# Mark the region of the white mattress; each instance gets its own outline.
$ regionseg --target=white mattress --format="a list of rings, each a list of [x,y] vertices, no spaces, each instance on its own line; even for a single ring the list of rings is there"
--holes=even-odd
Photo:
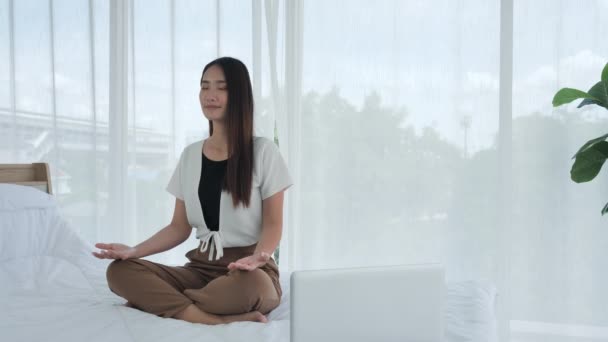
[[[102,341],[106,342],[135,341],[270,341],[289,341],[289,274],[282,274],[281,280],[284,291],[281,305],[268,316],[269,320],[267,324],[243,322],[217,326],[209,326],[162,318],[123,306],[125,300],[109,291],[105,278],[105,270],[109,261],[96,259],[89,253],[95,249],[74,233],[53,207],[7,211],[0,210],[0,328],[2,341]],[[495,289],[491,284],[471,281],[467,282],[449,283],[446,298],[445,333],[447,342],[468,341],[491,342],[496,340],[496,325],[494,310]]]

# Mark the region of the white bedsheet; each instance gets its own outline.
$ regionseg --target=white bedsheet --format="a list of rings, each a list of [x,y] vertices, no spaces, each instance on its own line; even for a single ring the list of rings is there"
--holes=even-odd
[[[284,292],[281,305],[267,316],[270,321],[266,324],[247,322],[234,323],[227,325],[209,326],[162,318],[123,306],[125,300],[112,293],[107,287],[105,271],[109,261],[96,259],[90,253],[94,248],[72,231],[55,209],[30,209],[17,211],[0,212],[0,341],[100,341],[109,342],[132,341],[203,341],[207,342],[248,341],[289,341],[289,277],[286,273],[280,277]],[[470,341],[481,342],[496,342],[496,330],[494,312],[495,289],[491,284],[470,281],[448,284],[446,298],[446,342]]]

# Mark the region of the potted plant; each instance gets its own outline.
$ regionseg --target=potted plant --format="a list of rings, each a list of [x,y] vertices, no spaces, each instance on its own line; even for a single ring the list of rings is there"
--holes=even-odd
[[[585,143],[574,156],[575,161],[570,172],[572,180],[577,183],[587,182],[595,178],[608,157],[608,133]],[[601,80],[592,87],[586,92],[571,88],[563,88],[556,93],[552,102],[553,106],[556,107],[566,104],[578,99],[583,99],[577,108],[592,104],[600,106],[608,110],[608,62],[603,69],[601,76]],[[608,213],[608,202],[603,208],[601,212],[602,215]]]

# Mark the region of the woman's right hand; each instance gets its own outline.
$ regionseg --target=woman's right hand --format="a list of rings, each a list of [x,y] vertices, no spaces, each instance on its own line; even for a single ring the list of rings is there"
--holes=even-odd
[[[108,243],[110,244],[102,243],[98,243],[94,246],[102,250],[99,252],[91,252],[94,256],[100,259],[119,259],[124,260],[126,259],[137,258],[136,253],[136,248],[128,246],[123,244],[115,243]]]

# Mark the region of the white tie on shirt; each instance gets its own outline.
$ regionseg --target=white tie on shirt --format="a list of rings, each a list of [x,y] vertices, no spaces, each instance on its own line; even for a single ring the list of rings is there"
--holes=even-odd
[[[217,251],[215,260],[219,260],[223,255],[223,248],[221,240],[221,236],[219,231],[209,231],[209,233],[202,237],[201,240],[202,242],[200,250],[201,252],[205,253],[211,244],[211,247],[208,260],[212,261],[212,257],[215,250]],[[212,238],[212,244],[210,240],[211,240]]]

